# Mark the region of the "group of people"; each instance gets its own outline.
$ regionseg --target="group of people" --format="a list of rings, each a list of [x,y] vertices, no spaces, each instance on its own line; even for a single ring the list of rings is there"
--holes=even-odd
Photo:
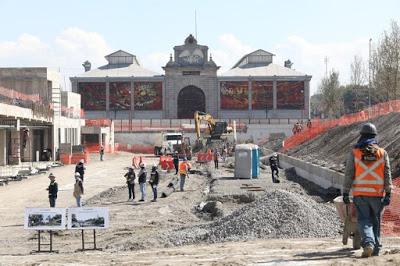
[[[128,171],[124,176],[126,180],[128,191],[129,196],[128,201],[133,201],[135,198],[135,184],[136,174],[133,167],[129,165]],[[147,172],[145,164],[141,162],[140,169],[138,175],[138,181],[140,188],[141,196],[140,203],[145,201],[146,194]],[[158,168],[155,163],[152,167],[150,175],[148,182],[152,189],[153,194],[153,198],[152,202],[157,202],[157,189],[159,182],[159,175]]]
[[[83,183],[85,170],[86,168],[84,164],[84,160],[82,158],[77,164],[75,167],[75,172],[74,176],[75,180],[73,194],[76,200],[77,207],[81,207],[81,198],[84,193]],[[48,195],[50,207],[55,207],[58,193],[58,184],[56,181],[56,176],[52,173],[50,173],[48,178],[50,179],[50,183],[46,190],[48,191]]]
[[[299,121],[297,121],[293,126],[292,131],[293,135],[295,135],[301,133],[305,128],[305,126],[303,120]],[[309,130],[312,126],[312,124],[311,119],[308,119],[307,124],[306,122],[306,126]]]

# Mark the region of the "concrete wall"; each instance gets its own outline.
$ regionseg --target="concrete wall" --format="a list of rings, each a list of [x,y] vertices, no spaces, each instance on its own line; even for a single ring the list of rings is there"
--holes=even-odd
[[[343,174],[321,166],[306,162],[296,158],[282,154],[279,154],[280,165],[285,169],[294,167],[297,174],[303,178],[316,184],[325,189],[332,187],[339,189],[342,189],[342,185],[344,180],[344,176]]]
[[[0,130],[0,166],[5,166],[7,163],[7,151],[6,134],[6,130]]]

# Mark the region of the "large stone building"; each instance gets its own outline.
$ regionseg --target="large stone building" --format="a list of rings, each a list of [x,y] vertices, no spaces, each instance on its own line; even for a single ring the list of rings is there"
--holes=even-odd
[[[161,119],[192,118],[194,111],[205,111],[218,118],[284,118],[305,119],[309,117],[310,76],[291,69],[291,61],[285,61],[285,67],[273,63],[273,54],[260,49],[243,56],[231,69],[221,75],[217,74],[219,67],[213,60],[207,46],[199,45],[193,36],[189,35],[182,46],[174,46],[174,54],[162,69],[166,72],[163,75],[144,69],[137,60],[136,56],[120,50],[105,57],[109,64],[92,70],[89,61],[84,62],[85,73],[71,78],[73,92],[81,93],[82,103],[87,118],[142,119]]]

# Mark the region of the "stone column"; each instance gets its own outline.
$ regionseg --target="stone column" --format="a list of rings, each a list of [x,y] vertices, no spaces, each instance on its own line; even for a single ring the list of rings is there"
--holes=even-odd
[[[131,88],[131,111],[130,109],[131,114],[130,118],[133,119],[134,117],[134,112],[135,108],[134,103],[135,99],[134,98],[134,88],[135,84],[134,80],[131,80],[130,84]]]
[[[248,115],[249,119],[252,118],[252,80],[250,76],[248,79]]]
[[[107,78],[106,83],[106,111],[107,117],[111,117],[109,116],[110,114],[110,94],[109,81]]]
[[[304,113],[305,119],[309,119],[310,117],[310,81],[309,79],[304,81]]]
[[[17,119],[16,126],[16,130],[12,130],[11,133],[11,149],[10,164],[15,165],[19,165],[21,162],[21,148],[20,129],[20,121],[21,120]],[[33,133],[31,132],[30,132],[31,134]]]
[[[277,82],[276,78],[274,78],[273,83],[273,109],[276,110],[277,108]]]
[[[7,147],[6,140],[6,130],[0,130],[0,166],[5,166],[7,163],[6,158],[7,152],[6,145]]]
[[[217,89],[217,118],[221,119],[221,93],[220,82],[221,81],[217,80],[217,87],[216,85]]]

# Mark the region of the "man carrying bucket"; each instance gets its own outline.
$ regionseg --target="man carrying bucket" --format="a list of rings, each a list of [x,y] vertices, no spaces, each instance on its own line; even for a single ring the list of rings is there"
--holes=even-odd
[[[384,149],[379,147],[376,139],[377,131],[375,126],[371,123],[367,123],[362,126],[360,133],[361,135],[357,143],[349,154],[346,164],[345,178],[343,186],[343,200],[345,204],[350,204],[349,192],[352,191],[354,204],[356,208],[358,220],[358,226],[362,239],[361,245],[363,249],[362,257],[378,256],[381,247],[380,238],[380,225],[383,208],[390,204],[392,182],[389,158],[387,153]]]

